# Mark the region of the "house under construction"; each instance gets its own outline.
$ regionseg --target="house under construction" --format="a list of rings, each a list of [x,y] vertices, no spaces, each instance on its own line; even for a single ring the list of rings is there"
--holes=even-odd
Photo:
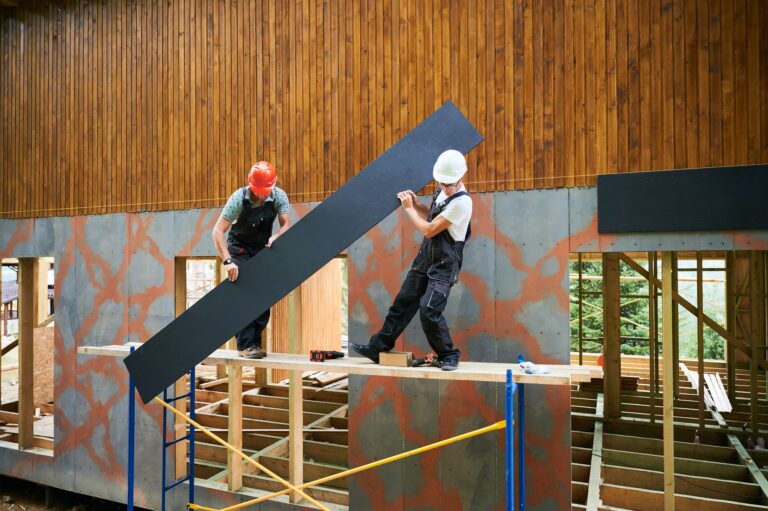
[[[768,214],[760,194],[768,182],[768,5],[758,0],[552,0],[240,1],[0,0],[0,248],[3,278],[0,311],[0,474],[147,509],[228,509],[248,501],[250,509],[493,510],[523,507],[530,510],[756,510],[768,507]],[[398,204],[275,303],[263,340],[268,356],[257,362],[238,358],[233,340],[207,339],[219,348],[167,387],[168,409],[131,391],[137,378],[122,361],[207,299],[227,279],[210,235],[227,200],[245,181],[252,164],[263,159],[273,164],[290,201],[290,233],[344,191],[344,187],[402,149],[405,140],[450,106],[483,137],[469,146],[464,183],[473,200],[471,235],[444,314],[462,358],[458,371],[370,364],[349,352],[348,343],[365,343],[380,327],[423,237]],[[387,196],[364,187],[365,204],[308,234],[296,257],[310,257],[324,239],[355,224]],[[396,350],[422,357],[431,350],[415,320],[397,342]],[[504,367],[526,391],[517,393],[515,424],[508,419]],[[185,357],[200,341],[192,331],[160,365]],[[445,439],[449,444],[363,470],[356,469]],[[344,359],[310,360],[311,350],[342,351]],[[226,320],[226,302],[221,313],[198,318],[214,326]],[[550,371],[526,375],[517,357]],[[416,191],[425,204],[436,190],[434,182]]]

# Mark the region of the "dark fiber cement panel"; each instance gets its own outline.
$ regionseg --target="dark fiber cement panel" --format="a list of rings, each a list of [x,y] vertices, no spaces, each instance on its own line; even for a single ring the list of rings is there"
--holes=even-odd
[[[125,364],[134,379],[143,401],[147,402],[178,379],[191,367],[200,362],[259,314],[270,307],[398,207],[397,192],[406,189],[419,190],[431,180],[432,164],[442,151],[452,148],[466,153],[482,141],[481,136],[454,105],[448,102],[333,194],[288,231],[269,249],[262,252],[241,267],[239,279],[234,283],[226,280],[124,360]],[[185,349],[179,349],[181,341]]]
[[[610,175],[598,176],[598,231],[602,233],[734,230],[752,230],[768,228],[768,209],[766,205],[765,191],[768,187],[768,165],[756,165]],[[650,198],[650,207],[636,207],[639,198]]]

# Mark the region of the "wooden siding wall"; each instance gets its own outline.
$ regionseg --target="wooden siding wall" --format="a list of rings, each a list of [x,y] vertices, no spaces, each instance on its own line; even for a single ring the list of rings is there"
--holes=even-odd
[[[19,217],[217,207],[241,184],[252,161],[272,160],[292,201],[321,201],[447,99],[452,99],[487,138],[471,155],[470,189],[477,191],[588,185],[601,173],[768,162],[768,2],[761,0],[488,0],[425,0],[167,1],[65,0],[56,2],[29,1],[16,8],[0,8],[0,217]]]

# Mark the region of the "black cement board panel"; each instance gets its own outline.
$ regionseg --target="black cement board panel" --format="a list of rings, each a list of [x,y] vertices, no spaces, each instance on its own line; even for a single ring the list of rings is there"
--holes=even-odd
[[[606,175],[598,176],[597,186],[598,200],[598,233],[694,231],[729,230],[751,230],[768,228],[768,209],[766,205],[766,191],[768,187],[768,164],[755,165]]]
[[[237,282],[223,282],[127,357],[124,362],[135,382],[142,400],[146,403],[203,360],[262,312],[273,305],[400,206],[396,193],[405,189],[419,190],[431,181],[434,161],[442,151],[451,148],[467,153],[482,141],[482,136],[452,103],[448,102],[430,116],[295,224],[268,249],[262,251],[241,267]]]

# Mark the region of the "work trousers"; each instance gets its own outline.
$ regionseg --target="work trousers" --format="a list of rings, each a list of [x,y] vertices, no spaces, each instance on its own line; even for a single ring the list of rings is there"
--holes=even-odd
[[[454,347],[443,313],[445,309],[451,286],[448,282],[441,281],[428,278],[427,273],[421,270],[411,269],[408,273],[402,285],[400,290],[388,312],[382,328],[370,338],[369,344],[379,351],[387,351],[393,348],[396,340],[419,310],[423,330],[430,345],[441,361],[451,360],[457,362],[460,356],[460,351]]]
[[[270,317],[270,309],[267,309],[235,335],[238,350],[242,350],[253,347],[258,348],[262,348],[261,336],[269,321]],[[232,245],[228,246],[232,258],[237,265],[241,266],[262,249],[250,250]]]

